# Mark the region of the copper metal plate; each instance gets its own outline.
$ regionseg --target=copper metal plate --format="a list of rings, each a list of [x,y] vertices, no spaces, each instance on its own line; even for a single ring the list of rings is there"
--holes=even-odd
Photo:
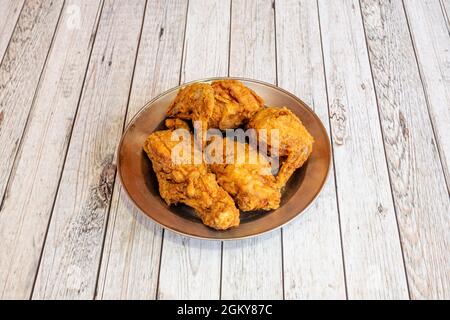
[[[144,141],[154,131],[162,128],[168,106],[176,95],[180,87],[174,88],[158,96],[143,107],[131,121],[125,131],[118,148],[118,172],[125,191],[136,206],[158,224],[175,232],[188,236],[205,239],[228,240],[252,237],[281,227],[303,212],[314,200],[320,192],[328,176],[331,160],[331,151],[329,139],[326,130],[317,115],[304,103],[298,98],[288,92],[273,85],[254,80],[241,78],[231,78],[240,80],[264,99],[266,104],[270,106],[285,106],[291,109],[302,121],[315,140],[312,154],[303,167],[296,171],[287,184],[284,191],[280,208],[276,210],[267,212],[241,212],[241,226],[225,231],[217,231],[204,225],[191,208],[183,205],[173,206],[167,206],[160,196],[158,190],[158,184],[150,162],[142,148]],[[194,81],[209,82],[225,78],[210,78]]]

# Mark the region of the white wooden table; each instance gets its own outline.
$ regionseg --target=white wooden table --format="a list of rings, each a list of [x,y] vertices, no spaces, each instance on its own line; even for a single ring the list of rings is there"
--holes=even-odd
[[[199,299],[372,299],[450,299],[450,24],[450,0],[336,0],[249,0],[129,1],[95,0],[0,0],[0,298],[39,299],[110,299],[115,298],[167,299],[176,298]],[[313,108],[330,131],[334,157],[332,173],[320,197],[307,212],[285,228],[254,239],[223,243],[189,239],[160,228],[131,205],[116,177],[115,152],[125,124],[150,98],[178,84],[199,78],[225,75],[249,77],[276,84],[296,94]]]

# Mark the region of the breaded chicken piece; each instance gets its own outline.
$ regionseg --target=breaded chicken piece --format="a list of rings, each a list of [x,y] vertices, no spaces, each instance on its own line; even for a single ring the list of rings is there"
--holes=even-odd
[[[211,118],[209,122],[209,127],[213,128],[226,129],[236,128],[247,123],[252,116],[264,106],[264,100],[253,91],[247,87],[241,82],[237,80],[220,80],[212,83],[211,85],[214,90],[215,104]]]
[[[190,127],[189,127],[188,123],[180,119],[176,118],[169,118],[165,119],[165,126],[169,129],[175,130],[178,129],[184,129],[188,131],[190,131]]]
[[[270,130],[275,129],[279,129],[279,144],[278,153],[280,157],[286,157],[277,176],[278,187],[282,188],[287,182],[296,169],[300,168],[308,158],[312,151],[314,140],[297,116],[285,107],[280,108],[274,107],[269,107],[260,110],[250,121],[247,127],[256,129],[260,140],[271,148],[270,134]],[[267,140],[261,133],[260,129],[267,129]]]
[[[222,139],[223,149],[223,163],[210,164],[210,170],[216,174],[219,185],[225,189],[235,200],[240,210],[245,211],[278,209],[280,202],[281,194],[276,182],[276,178],[271,174],[271,165],[268,159],[246,143],[239,142],[228,139],[216,138],[217,139]],[[233,147],[226,148],[226,144],[232,143]],[[233,161],[226,161],[227,157]]]
[[[264,101],[254,92],[245,86],[240,81],[234,80],[222,80],[216,81],[211,84],[203,83],[195,83],[182,88],[170,106],[167,113],[169,117],[174,117],[186,120],[200,121],[205,134],[208,128],[230,129],[235,128],[247,123],[250,118],[259,110],[264,106]]]
[[[182,203],[194,208],[199,217],[201,218],[204,224],[215,229],[224,230],[239,225],[239,211],[236,207],[230,195],[222,188],[218,184],[216,180],[215,175],[209,172],[205,163],[195,164],[191,161],[187,164],[177,164],[172,161],[172,151],[179,142],[177,141],[172,141],[172,130],[165,130],[152,133],[145,142],[144,149],[151,161],[158,180],[160,195],[168,205]],[[190,145],[194,146],[192,140]],[[190,139],[193,140],[191,135]]]
[[[205,83],[194,83],[181,89],[174,100],[170,105],[167,114],[168,116],[178,118],[185,120],[200,121],[203,132],[203,137],[196,137],[202,141],[203,141],[207,130],[209,128],[208,123],[211,118],[215,104],[214,91],[210,85]]]

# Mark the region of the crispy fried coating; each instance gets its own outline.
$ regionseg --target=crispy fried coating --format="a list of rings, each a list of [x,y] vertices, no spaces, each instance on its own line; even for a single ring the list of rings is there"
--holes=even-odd
[[[188,123],[180,119],[176,118],[167,118],[165,121],[165,126],[169,129],[175,130],[176,129],[184,129],[188,131],[190,131],[190,129]]]
[[[202,220],[204,224],[213,228],[220,230],[224,230],[239,225],[239,211],[236,207],[230,195],[222,188],[218,185],[214,174],[209,172],[205,163],[197,164],[190,163],[186,164],[180,164],[172,162],[172,151],[179,142],[177,141],[172,141],[172,130],[165,130],[152,133],[147,139],[144,145],[144,149],[151,161],[159,183],[159,187],[160,195],[168,205],[180,203],[183,203],[193,208]]]
[[[216,81],[211,84],[203,83],[195,83],[182,88],[170,106],[167,113],[169,117],[175,117],[186,120],[200,121],[205,134],[207,128],[212,128],[227,129],[236,128],[247,123],[250,118],[259,110],[264,106],[264,101],[254,92],[245,86],[240,81],[234,80],[222,80]]]
[[[179,91],[176,97],[169,107],[167,114],[170,117],[176,117],[185,120],[200,121],[203,131],[203,137],[198,137],[203,141],[208,127],[208,123],[212,115],[215,104],[214,91],[210,85],[205,83],[194,83],[183,88]]]
[[[226,129],[236,128],[247,123],[250,118],[259,110],[264,106],[264,102],[262,98],[258,96],[255,92],[250,89],[237,80],[220,80],[212,83],[211,85],[214,90],[215,104],[211,118],[209,122],[209,127],[213,128]]]
[[[223,149],[223,163],[210,164],[211,171],[216,174],[218,183],[234,198],[240,210],[245,211],[278,209],[280,202],[281,194],[276,182],[276,178],[271,174],[271,165],[267,158],[251,147],[247,143],[243,143],[227,139],[222,139]],[[226,145],[232,143],[232,147],[227,148]],[[227,157],[233,161],[227,161]]]
[[[278,187],[282,188],[287,182],[296,169],[300,168],[308,158],[312,151],[314,139],[304,126],[298,117],[285,107],[280,108],[274,107],[268,107],[261,110],[255,114],[248,124],[248,128],[254,128],[260,133],[260,129],[266,129],[268,138],[270,135],[270,129],[279,129],[279,145],[278,152],[280,157],[286,157],[277,176]],[[265,139],[262,134],[258,135],[259,139],[268,144],[269,148],[272,147],[270,139]]]

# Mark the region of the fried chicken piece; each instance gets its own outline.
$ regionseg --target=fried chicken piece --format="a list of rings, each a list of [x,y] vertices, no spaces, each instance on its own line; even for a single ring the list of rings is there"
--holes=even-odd
[[[188,123],[180,119],[176,118],[167,118],[165,121],[165,126],[169,129],[175,130],[176,129],[184,129],[188,131],[190,131],[190,129]]]
[[[210,85],[205,83],[194,83],[183,88],[179,91],[176,97],[169,107],[167,114],[170,117],[179,118],[185,120],[200,121],[203,132],[203,137],[196,137],[203,141],[207,130],[209,128],[208,123],[212,115],[215,104],[214,91]]]
[[[216,138],[217,139],[222,139],[223,151],[223,159],[222,163],[214,163],[210,165],[211,171],[216,174],[219,185],[225,189],[234,199],[241,211],[266,210],[278,209],[280,203],[281,194],[276,182],[276,178],[271,174],[271,164],[266,156],[262,155],[248,144],[228,139]],[[226,145],[231,143],[234,145],[227,149]]]
[[[240,81],[234,80],[221,80],[216,81],[211,84],[203,83],[195,83],[187,86],[181,89],[175,99],[170,105],[167,113],[169,117],[175,117],[186,120],[200,121],[205,135],[207,128],[232,129],[247,123],[250,118],[260,109],[264,106],[264,101],[254,92],[245,86]]]
[[[247,123],[250,118],[259,110],[264,106],[264,102],[262,98],[258,96],[255,92],[248,88],[239,81],[237,80],[221,80],[217,81],[214,81],[211,85],[214,90],[215,104],[211,118],[209,122],[209,127],[213,128],[226,129],[236,128]]]
[[[295,170],[301,167],[311,154],[313,146],[314,139],[304,126],[297,116],[285,107],[280,108],[274,107],[268,107],[261,110],[255,114],[248,124],[248,128],[255,128],[258,132],[258,138],[268,145],[269,149],[273,147],[270,140],[270,130],[275,129],[279,130],[279,141],[278,153],[280,157],[286,157],[277,176],[277,185],[281,188],[285,185]],[[267,129],[267,138],[262,134],[261,129]]]
[[[172,141],[172,130],[165,130],[152,133],[147,139],[144,145],[144,149],[151,161],[158,180],[160,195],[168,205],[182,203],[194,208],[196,212],[203,222],[206,225],[219,230],[224,230],[239,225],[239,211],[236,207],[230,195],[222,188],[218,185],[214,174],[209,172],[205,163],[195,164],[192,160],[188,163],[178,164],[172,160],[172,152],[179,142],[177,141]],[[193,148],[194,145],[192,136],[189,134],[190,143]]]

